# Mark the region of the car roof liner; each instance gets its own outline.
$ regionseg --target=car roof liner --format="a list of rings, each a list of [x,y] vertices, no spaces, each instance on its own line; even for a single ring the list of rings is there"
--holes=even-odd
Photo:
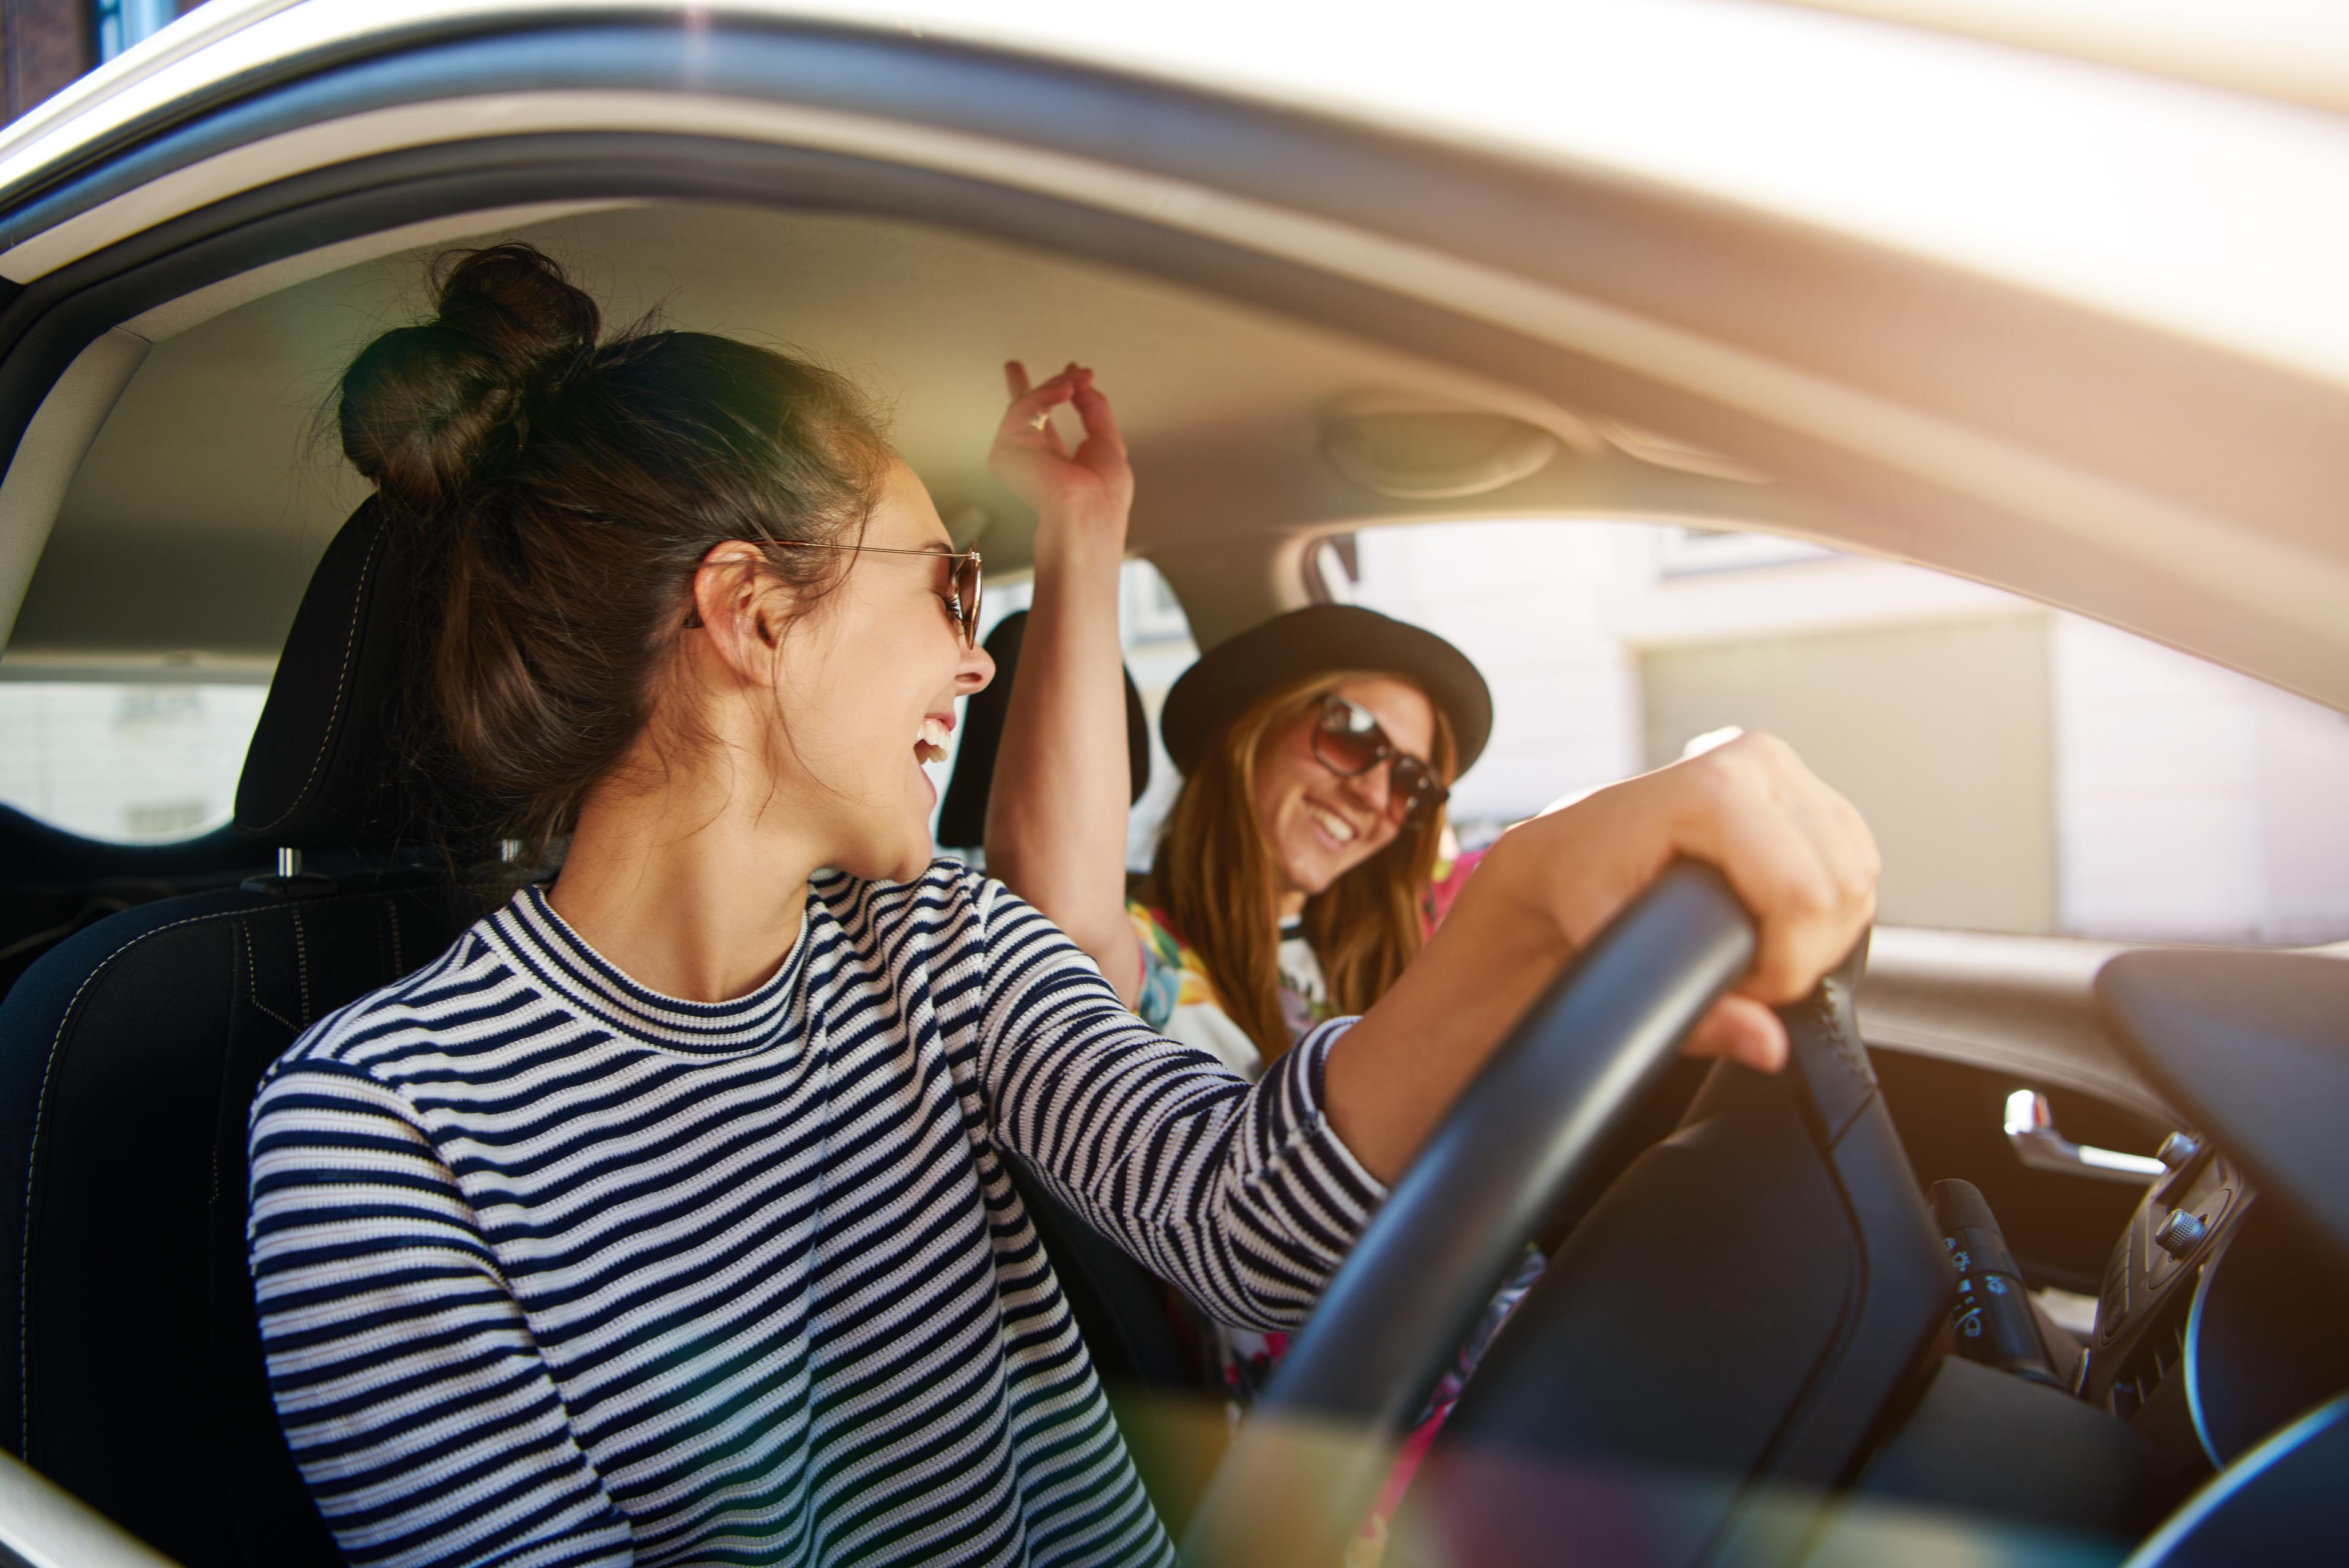
[[[1109,72],[953,43],[723,16],[705,29],[542,18],[440,42],[387,34],[276,83],[241,82],[115,151],[150,182],[229,145],[292,139],[381,101],[447,103],[453,122],[468,91],[574,93],[636,92],[671,106],[680,128],[718,100],[788,109],[802,140],[855,122],[896,125],[964,167],[798,146],[802,169],[833,159],[835,196],[776,185],[740,199],[888,211],[1050,246],[1216,292],[1703,447],[1783,483],[1737,489],[1761,524],[1941,567],[2139,629],[2339,705],[2349,701],[2338,618],[2318,613],[2325,584],[2344,571],[2329,500],[2345,487],[2337,388],[1933,260],[1634,182]],[[64,297],[235,223],[258,240],[258,219],[328,192],[298,173],[181,219],[160,213],[119,244],[46,275],[0,317],[0,348],[38,324],[39,348],[0,370],[0,448],[84,340],[206,277],[99,299],[67,330],[48,325]],[[62,175],[22,211],[28,223],[97,221],[114,191],[101,165]],[[1125,213],[1037,174],[1081,167],[1115,182],[1164,182],[1200,199]],[[367,219],[316,206],[310,244],[453,209],[408,190]],[[523,137],[502,148],[460,142],[471,173],[503,163],[520,189],[476,193],[478,205],[544,196],[553,180],[523,178]],[[699,182],[680,160],[657,180],[568,194],[732,198],[732,182]],[[1237,534],[1424,514],[1358,497],[1352,518],[1229,516]],[[234,262],[214,252],[213,277],[270,259],[250,248]],[[298,225],[259,248],[281,255],[302,245]],[[1443,235],[1444,265],[1427,272],[1429,234]],[[336,172],[398,171],[363,158]],[[990,158],[1005,164],[1002,178],[969,176]],[[1243,619],[1286,607],[1266,597]],[[700,138],[701,161],[728,158]]]

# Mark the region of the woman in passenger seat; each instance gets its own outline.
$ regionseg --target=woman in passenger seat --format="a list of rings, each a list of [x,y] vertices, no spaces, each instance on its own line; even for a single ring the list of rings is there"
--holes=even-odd
[[[995,438],[990,466],[1040,513],[1033,603],[989,795],[986,844],[988,869],[1061,923],[1145,1021],[1254,1078],[1324,1018],[1365,1011],[1398,980],[1437,922],[1439,859],[1446,909],[1463,879],[1442,851],[1448,790],[1483,750],[1492,724],[1491,695],[1475,665],[1443,638],[1362,607],[1322,605],[1281,615],[1214,647],[1175,682],[1163,708],[1161,738],[1185,778],[1143,885],[1127,886],[1127,758],[1106,744],[1125,732],[1118,670],[1117,584],[1133,484],[1109,404],[1090,370],[1073,366],[1035,389],[1018,362],[1005,367],[1013,399]],[[1049,414],[1061,402],[1074,404],[1088,438],[1071,452]]]
[[[994,468],[1049,520],[1038,536],[1035,598],[996,765],[987,836],[988,870],[1067,929],[1143,1022],[1254,1078],[1327,1018],[1366,1012],[1401,976],[1465,881],[1467,867],[1442,850],[1449,788],[1483,751],[1493,723],[1489,690],[1471,661],[1443,638],[1362,607],[1322,604],[1279,616],[1215,646],[1175,682],[1162,710],[1162,740],[1185,780],[1167,818],[1145,883],[1124,886],[1128,790],[1125,753],[1108,754],[1125,716],[1102,701],[1100,670],[1117,669],[1116,575],[1131,482],[1119,448],[1092,438],[1070,453],[1044,410],[1070,400],[1092,436],[1113,430],[1110,408],[1089,370],[1072,366],[1040,389],[1017,362],[1005,367],[1012,401],[995,440]],[[1210,1323],[1207,1336],[1235,1414],[1253,1401],[1285,1348],[1285,1337]],[[1489,1306],[1433,1399],[1421,1438],[1431,1437],[1493,1333],[1541,1272],[1531,1251]]]
[[[504,836],[568,846],[554,879],[513,893],[424,969],[322,1020],[272,1066],[253,1105],[249,1250],[274,1398],[293,1455],[354,1563],[1166,1563],[1172,1560],[1003,1163],[1014,1151],[1085,1219],[1228,1321],[1272,1330],[1299,1323],[1393,1177],[1554,966],[1679,853],[1718,863],[1759,919],[1756,972],[1701,1026],[1692,1048],[1776,1065],[1785,1040],[1764,1002],[1800,995],[1855,940],[1872,907],[1874,855],[1857,816],[1780,747],[1729,748],[1547,818],[1494,854],[1426,954],[1364,1019],[1320,1024],[1250,1084],[1211,1056],[1160,1036],[1121,1003],[1092,961],[1018,896],[929,850],[930,782],[956,700],[992,674],[974,636],[979,575],[849,385],[774,351],[695,332],[602,333],[595,306],[534,250],[508,244],[449,261],[435,320],[377,338],[345,374],[338,413],[345,452],[378,488],[427,586],[426,750],[451,764]]]

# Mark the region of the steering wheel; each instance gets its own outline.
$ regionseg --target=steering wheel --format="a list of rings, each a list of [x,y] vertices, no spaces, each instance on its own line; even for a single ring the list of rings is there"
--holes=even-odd
[[[1336,1564],[1367,1514],[1402,1434],[1513,1262],[1548,1213],[1589,1198],[1602,1153],[1709,1005],[1751,967],[1756,940],[1752,920],[1716,870],[1685,861],[1671,867],[1565,968],[1474,1081],[1371,1222],[1226,1454],[1187,1534],[1183,1558],[1195,1568]],[[1807,1008],[1814,1028],[1795,1030],[1798,1070],[1806,1054],[1857,1056],[1867,1106],[1881,1116],[1847,1007],[1865,942]],[[1818,1104],[1822,1075],[1810,1063],[1806,1119],[1861,1120],[1857,1110]],[[1843,1059],[1823,1082],[1853,1081],[1853,1063]]]

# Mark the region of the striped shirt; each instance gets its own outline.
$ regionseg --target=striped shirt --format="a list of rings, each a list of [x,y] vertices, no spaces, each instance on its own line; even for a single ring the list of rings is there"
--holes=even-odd
[[[1328,1127],[1320,1081],[1335,1021],[1288,1054],[1257,1086],[1143,1026],[1063,934],[1002,886],[944,859],[912,884],[819,877],[794,950],[770,981],[735,1001],[692,1004],[646,992],[597,956],[532,888],[471,928],[434,964],[321,1022],[272,1067],[253,1106],[249,1246],[274,1397],[295,1458],[354,1563],[1167,1563],[1171,1557],[1002,1158],[1016,1151],[1061,1198],[1218,1318],[1272,1329],[1299,1324],[1382,1193]]]

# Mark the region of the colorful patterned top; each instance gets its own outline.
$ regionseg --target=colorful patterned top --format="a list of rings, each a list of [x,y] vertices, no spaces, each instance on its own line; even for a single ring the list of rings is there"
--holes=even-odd
[[[1140,899],[1128,899],[1127,911],[1141,948],[1143,975],[1135,1011],[1145,1023],[1165,1035],[1210,1052],[1243,1075],[1254,1079],[1262,1068],[1261,1052],[1221,1006],[1215,987],[1196,952],[1182,941],[1171,916]],[[1280,1009],[1292,1041],[1334,1014],[1323,971],[1299,918],[1282,922],[1277,964]],[[1479,850],[1448,856],[1438,863],[1422,903],[1423,928],[1430,934],[1448,912],[1485,852]]]
[[[1137,900],[1130,900],[1126,909],[1142,950],[1143,981],[1134,1011],[1145,1023],[1167,1036],[1211,1053],[1242,1075],[1254,1080],[1264,1067],[1260,1051],[1222,1006],[1198,955],[1177,937],[1171,917]],[[1293,1041],[1332,1015],[1324,972],[1299,919],[1282,922],[1277,964],[1281,1013]]]
[[[1129,900],[1128,912],[1142,949],[1143,980],[1135,1011],[1147,1025],[1169,1037],[1209,1052],[1251,1080],[1262,1072],[1261,1052],[1223,1009],[1197,953],[1182,941],[1170,917],[1139,900]],[[1401,1484],[1459,1394],[1482,1351],[1541,1272],[1543,1259],[1531,1249],[1494,1299],[1439,1385],[1405,1453],[1407,1463],[1391,1484],[1380,1514],[1390,1512]],[[1282,923],[1278,967],[1281,1011],[1293,1042],[1333,1014],[1323,971],[1298,919]],[[1210,1324],[1212,1347],[1235,1420],[1253,1403],[1286,1349],[1288,1335]],[[1433,931],[1483,856],[1474,851],[1442,863],[1422,908],[1428,929]]]

